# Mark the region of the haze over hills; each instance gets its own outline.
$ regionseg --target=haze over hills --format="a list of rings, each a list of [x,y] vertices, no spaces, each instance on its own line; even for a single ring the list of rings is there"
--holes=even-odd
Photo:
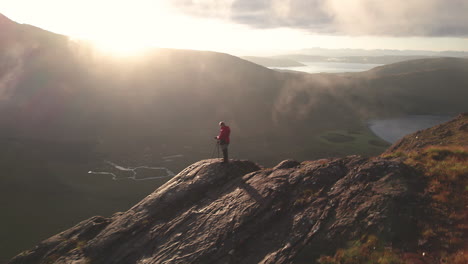
[[[0,156],[0,168],[5,172],[0,179],[1,201],[14,200],[15,204],[5,205],[6,216],[0,222],[2,237],[10,237],[0,244],[0,251],[11,255],[58,231],[92,215],[109,215],[118,210],[125,210],[168,179],[140,182],[128,180],[121,182],[86,173],[91,170],[103,169],[105,160],[132,167],[143,165],[161,166],[177,172],[194,162],[212,156],[218,120],[226,120],[233,132],[232,155],[257,161],[268,167],[288,157],[300,160],[352,154],[373,155],[383,152],[387,145],[370,132],[366,125],[367,119],[410,114],[452,114],[468,111],[465,98],[468,98],[468,60],[459,58],[425,59],[385,66],[367,72],[354,74],[293,74],[277,72],[227,54],[186,50],[154,49],[134,57],[122,57],[102,54],[88,44],[77,42],[32,26],[18,24],[0,15],[0,140],[3,146]],[[342,133],[348,135],[348,142],[336,142],[325,139],[331,134]],[[178,161],[166,162],[164,156],[183,155]],[[37,225],[45,227],[38,231]]]
[[[283,127],[282,118],[286,112],[298,119],[294,124],[300,127],[304,124],[295,112],[301,112],[303,117],[312,118],[314,114],[310,107],[327,110],[331,116],[333,112],[360,113],[359,118],[368,118],[363,112],[375,112],[372,102],[356,104],[357,112],[343,103],[344,97],[355,96],[358,101],[369,100],[370,92],[375,92],[375,98],[384,102],[394,98],[380,95],[393,93],[393,87],[400,87],[409,97],[406,102],[391,102],[382,114],[405,114],[400,105],[420,109],[406,113],[429,113],[440,104],[437,100],[450,102],[451,106],[443,111],[453,113],[464,109],[462,104],[454,103],[452,99],[458,100],[465,91],[466,81],[463,74],[466,70],[466,60],[459,59],[423,60],[388,67],[411,71],[397,80],[387,80],[386,70],[373,71],[369,74],[340,77],[328,75],[315,75],[305,76],[280,74],[228,55],[206,52],[167,50],[155,50],[135,58],[111,58],[99,55],[86,47],[69,41],[64,37],[22,25],[11,25],[21,28],[12,39],[11,48],[15,53],[5,52],[7,59],[3,60],[3,80],[8,80],[3,93],[5,112],[14,113],[3,116],[5,123],[9,120],[14,130],[10,135],[51,139],[57,139],[61,137],[100,140],[96,135],[107,135],[111,133],[116,137],[115,131],[125,131],[138,137],[182,130],[183,126],[208,133],[214,120],[224,119],[236,122],[231,124],[238,132],[238,136],[261,134],[266,131],[277,131],[276,127]],[[446,97],[434,96],[434,101],[421,104],[409,103],[413,98],[424,96],[433,97],[426,89],[436,90],[447,85],[446,80],[450,80],[450,87],[444,87]],[[330,102],[317,107],[312,101],[321,95],[327,96]],[[291,94],[301,93],[303,88],[307,96],[296,102]],[[432,79],[442,80],[438,75],[445,77],[444,81],[427,81],[428,70]],[[59,117],[50,117],[53,112],[60,112]],[[124,129],[134,127],[134,121],[140,129]],[[34,109],[34,117],[30,116],[29,109]],[[176,125],[168,120],[180,120]],[[445,89],[455,90],[460,96]],[[249,95],[250,100],[245,100],[244,95]],[[107,130],[114,125],[112,133]],[[212,120],[206,120],[207,116],[212,116]],[[380,85],[388,85],[383,90]],[[255,118],[246,118],[254,114]],[[193,133],[187,132],[189,138]],[[167,125],[174,126],[170,130]],[[49,122],[46,127],[43,122]],[[164,128],[158,124],[165,124]]]

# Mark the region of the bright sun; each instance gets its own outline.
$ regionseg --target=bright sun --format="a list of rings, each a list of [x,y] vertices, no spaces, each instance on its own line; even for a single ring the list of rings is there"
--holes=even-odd
[[[152,47],[152,45],[144,42],[146,41],[142,39],[138,39],[132,38],[134,39],[118,37],[113,37],[109,37],[101,38],[95,38],[90,41],[100,52],[120,56],[127,56],[136,55]]]
[[[79,37],[87,40],[94,44],[100,51],[120,55],[130,55],[138,53],[148,48],[159,44],[155,36],[159,30],[157,25],[163,24],[163,22],[169,15],[166,7],[159,1],[148,1],[146,0],[134,2],[130,1],[99,1],[93,6],[93,10],[85,21],[85,25],[81,24],[82,29]]]
[[[231,44],[235,41],[241,39],[234,36],[230,39],[218,37],[222,34],[226,32],[225,25],[205,19],[194,19],[190,17],[182,15],[172,10],[167,6],[167,2],[159,1],[139,0],[136,5],[130,1],[123,1],[114,3],[107,5],[100,4],[95,6],[95,12],[86,19],[85,24],[81,23],[79,27],[86,28],[77,38],[81,38],[91,42],[102,52],[125,56],[137,54],[152,47],[191,49],[215,50],[225,43]],[[105,16],[100,15],[105,12]],[[70,29],[74,25],[69,25]]]

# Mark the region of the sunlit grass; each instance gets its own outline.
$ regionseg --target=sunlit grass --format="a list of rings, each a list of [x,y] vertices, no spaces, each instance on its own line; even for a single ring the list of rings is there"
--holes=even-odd
[[[468,185],[468,148],[459,146],[453,146],[451,147],[429,147],[420,152],[412,152],[408,154],[405,163],[416,168],[421,171],[428,181],[426,192],[430,194],[434,202],[447,203],[458,208],[463,208],[464,204],[467,200],[466,186]]]
[[[427,206],[430,211],[418,216],[419,240],[427,242],[420,248],[425,250],[424,254],[428,254],[440,263],[460,264],[468,263],[468,250],[466,246],[466,235],[468,231],[468,212],[466,208],[468,201],[468,148],[463,146],[432,146],[418,151],[408,152],[400,151],[382,155],[387,158],[401,158],[403,162],[419,171],[423,178],[420,184],[425,184],[422,195],[429,198]],[[385,245],[385,242],[372,235],[354,241],[348,242],[347,246],[336,251],[334,256],[323,256],[317,261],[321,264],[381,263],[389,264],[414,263],[407,259],[406,252]],[[420,253],[412,252],[416,256],[425,256]]]
[[[387,264],[402,264],[406,263],[402,259],[399,251],[396,251],[385,245],[383,241],[372,235],[363,237],[359,240],[352,241],[348,243],[346,248],[337,250],[334,256],[323,256],[319,258],[318,263],[323,264],[354,264],[358,263]]]
[[[386,154],[385,157],[392,158],[399,157],[404,159],[404,163],[418,170],[424,177],[426,184],[422,194],[430,199],[428,205],[431,210],[425,217],[419,219],[420,239],[433,247],[444,263],[467,263],[467,252],[465,240],[468,229],[468,213],[466,209],[468,202],[468,147],[462,146],[431,146],[418,151],[409,152],[398,152]]]

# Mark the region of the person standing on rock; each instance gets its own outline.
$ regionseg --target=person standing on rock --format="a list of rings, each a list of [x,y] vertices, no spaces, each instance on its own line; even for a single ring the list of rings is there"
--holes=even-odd
[[[230,142],[230,129],[228,125],[227,127],[223,121],[222,120],[219,124],[220,128],[219,135],[214,138],[218,140],[218,143],[222,150],[223,154],[223,163],[228,163],[228,146]]]

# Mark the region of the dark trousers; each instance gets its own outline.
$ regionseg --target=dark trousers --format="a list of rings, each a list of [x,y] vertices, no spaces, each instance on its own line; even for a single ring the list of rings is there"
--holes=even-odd
[[[230,144],[220,144],[221,149],[223,153],[223,160],[224,158],[223,162],[226,163],[228,162],[228,145]]]

